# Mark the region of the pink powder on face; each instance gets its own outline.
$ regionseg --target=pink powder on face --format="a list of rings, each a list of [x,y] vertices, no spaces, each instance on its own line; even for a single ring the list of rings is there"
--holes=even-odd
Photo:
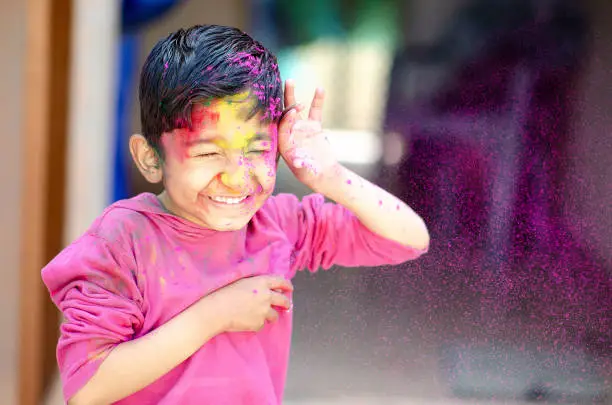
[[[181,160],[187,159],[189,148],[199,137],[202,129],[216,125],[220,118],[220,114],[208,107],[198,105],[191,109],[191,130],[188,124],[180,117],[175,124],[180,129],[163,136],[171,138],[166,138],[168,143],[166,149],[173,153]]]
[[[193,129],[197,131],[198,130],[205,128],[209,126],[213,126],[217,124],[220,118],[219,112],[215,111],[208,107],[197,106],[192,109],[191,116]]]
[[[270,135],[271,139],[271,145],[270,145],[273,149],[273,150],[277,148],[278,144],[278,125],[274,123],[270,123],[267,127],[267,133]],[[266,146],[268,146],[267,143]]]
[[[349,181],[348,179],[346,183],[349,185],[353,184],[352,183],[352,182],[349,178]]]
[[[170,142],[172,147],[165,149],[171,151],[172,151],[179,160],[183,161],[189,157],[189,145],[193,143],[197,139],[199,135],[196,131],[192,131],[188,129],[180,129],[169,135],[171,136]]]

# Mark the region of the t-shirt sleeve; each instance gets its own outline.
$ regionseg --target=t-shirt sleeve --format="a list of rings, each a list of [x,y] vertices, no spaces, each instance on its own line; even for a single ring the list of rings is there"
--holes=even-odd
[[[279,194],[274,199],[274,207],[277,212],[279,222],[294,246],[294,260],[292,264],[292,271],[307,269],[314,272],[320,268],[327,269],[334,265],[350,267],[392,265],[415,259],[427,251],[406,246],[380,236],[366,228],[356,216],[343,206],[325,201],[323,195],[315,194],[304,197],[301,201],[295,196],[288,194]]]
[[[90,380],[102,362],[113,348],[120,343],[131,340],[143,323],[142,296],[136,282],[134,261],[117,246],[93,235],[86,235],[65,249],[42,270],[42,278],[55,304],[63,314],[64,320],[60,328],[60,336],[57,348],[57,358],[60,371],[65,399],[68,400]]]

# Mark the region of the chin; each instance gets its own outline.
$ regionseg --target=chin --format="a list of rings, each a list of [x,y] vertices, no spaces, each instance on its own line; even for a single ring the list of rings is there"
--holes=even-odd
[[[236,231],[241,229],[248,225],[253,216],[254,215],[249,215],[241,218],[216,218],[212,221],[202,221],[207,224],[208,229],[209,228],[216,231]]]

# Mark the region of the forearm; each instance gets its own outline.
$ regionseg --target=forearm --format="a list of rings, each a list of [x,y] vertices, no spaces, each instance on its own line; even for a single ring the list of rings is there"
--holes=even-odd
[[[92,405],[106,405],[126,397],[146,387],[187,359],[205,343],[212,338],[223,331],[224,321],[217,314],[210,296],[198,302],[152,332],[138,339],[120,344],[113,349],[87,384],[69,401],[69,405],[78,405],[83,404]]]
[[[366,227],[373,232],[383,237],[397,242],[403,245],[421,249],[427,248],[429,244],[429,235],[426,225],[420,216],[411,208],[399,199],[391,194],[342,166],[338,165],[330,174],[321,175],[314,190],[350,210],[362,223]]]

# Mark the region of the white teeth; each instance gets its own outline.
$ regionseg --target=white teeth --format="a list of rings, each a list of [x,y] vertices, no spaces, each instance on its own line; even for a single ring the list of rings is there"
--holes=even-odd
[[[238,197],[224,197],[210,196],[210,197],[213,201],[222,203],[227,204],[238,204],[245,200],[248,196]]]

